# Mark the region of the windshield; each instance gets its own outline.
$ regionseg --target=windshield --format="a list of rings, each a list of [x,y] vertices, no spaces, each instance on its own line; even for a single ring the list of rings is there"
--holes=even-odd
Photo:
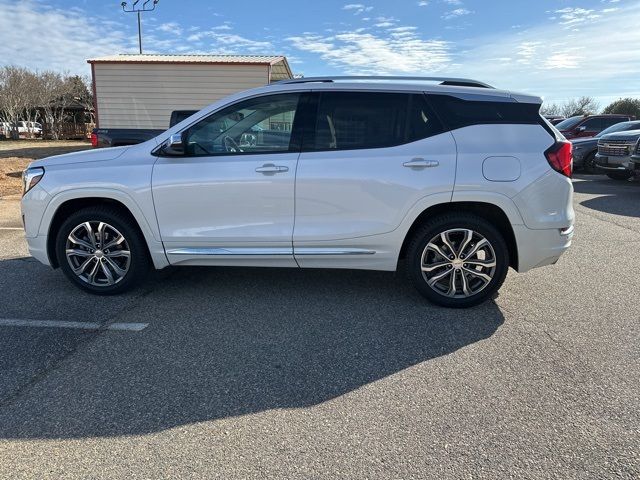
[[[616,124],[609,127],[596,135],[594,137],[598,138],[606,134],[622,131],[629,130],[637,128],[636,127],[640,129],[640,123],[636,122],[623,122]]]
[[[580,116],[574,116],[576,117],[571,117],[559,123],[555,126],[558,130],[568,130],[572,128],[578,124],[584,117]]]

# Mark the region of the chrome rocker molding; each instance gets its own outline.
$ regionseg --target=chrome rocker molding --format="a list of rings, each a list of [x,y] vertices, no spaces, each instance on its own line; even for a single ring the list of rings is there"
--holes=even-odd
[[[173,255],[192,255],[215,256],[233,256],[256,255],[294,255],[294,250],[286,247],[278,248],[234,247],[236,248],[183,248],[168,250],[166,254]],[[295,255],[370,255],[375,254],[375,251],[355,248],[351,249],[335,248],[295,248]]]

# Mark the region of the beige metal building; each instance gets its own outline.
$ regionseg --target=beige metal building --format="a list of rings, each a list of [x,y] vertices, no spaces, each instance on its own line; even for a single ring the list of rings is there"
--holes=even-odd
[[[234,55],[154,55],[136,54],[107,56],[88,60],[91,65],[94,102],[97,127],[105,128],[168,129],[171,112],[175,110],[197,110],[234,92],[264,85],[279,80],[293,78],[286,58],[282,56]]]

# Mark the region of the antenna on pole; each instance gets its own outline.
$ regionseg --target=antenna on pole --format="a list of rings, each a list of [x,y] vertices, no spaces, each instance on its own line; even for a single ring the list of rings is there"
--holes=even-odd
[[[137,13],[138,34],[139,46],[139,53],[142,54],[142,48],[141,25],[141,12],[149,12],[154,10],[159,0],[145,0],[141,7],[137,7],[137,5],[141,0],[135,0],[127,10],[127,2],[123,1],[121,4],[123,11],[127,13]],[[151,6],[147,7],[150,2],[153,2]]]

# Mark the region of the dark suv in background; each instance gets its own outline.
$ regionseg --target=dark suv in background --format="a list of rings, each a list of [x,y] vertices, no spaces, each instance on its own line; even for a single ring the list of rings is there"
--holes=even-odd
[[[559,123],[555,126],[567,139],[592,137],[611,126],[621,122],[635,120],[635,116],[612,114],[610,115],[604,114],[602,115],[595,115],[573,116]]]
[[[640,130],[640,120],[621,122],[614,125],[589,138],[573,138],[571,142],[573,146],[573,155],[574,167],[577,169],[582,169],[590,173],[595,172],[595,157],[598,150],[598,140],[603,136],[612,133],[633,130]]]

